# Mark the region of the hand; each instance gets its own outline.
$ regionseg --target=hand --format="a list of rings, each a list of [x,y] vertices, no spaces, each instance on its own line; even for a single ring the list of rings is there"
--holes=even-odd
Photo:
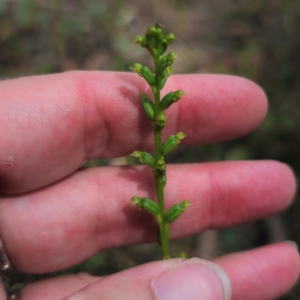
[[[153,139],[149,122],[144,117],[141,110],[138,95],[146,89],[146,83],[135,74],[98,72],[71,72],[62,74],[41,76],[2,81],[0,85],[0,192],[0,235],[13,265],[19,270],[31,273],[43,273],[65,268],[82,261],[103,249],[128,244],[155,241],[155,229],[144,220],[145,214],[129,203],[129,199],[142,191],[146,196],[153,188],[149,182],[149,168],[141,166],[91,168],[78,170],[88,159],[95,157],[112,157],[126,155],[137,149],[142,150],[153,150]],[[299,255],[291,243],[284,242],[241,253],[231,254],[210,262],[195,259],[183,261],[175,259],[150,263],[103,278],[97,278],[85,274],[71,275],[34,283],[25,287],[22,296],[23,300],[127,299],[152,300],[156,292],[156,300],[213,299],[228,299],[231,281],[232,299],[255,300],[274,299],[289,289],[298,278],[300,267]],[[193,205],[172,226],[172,238],[178,238],[210,228],[224,227],[267,216],[280,211],[290,204],[295,192],[295,180],[291,171],[286,165],[273,161],[247,161],[243,162],[221,162],[200,164],[168,165],[168,177],[169,183],[166,187],[166,200],[168,206],[180,199],[189,199]],[[264,118],[267,108],[266,97],[260,88],[251,82],[241,78],[219,75],[173,75],[167,85],[166,90],[184,89],[187,96],[169,109],[170,118],[166,130],[166,136],[179,129],[188,135],[183,141],[185,145],[212,143],[240,136],[254,129]]]

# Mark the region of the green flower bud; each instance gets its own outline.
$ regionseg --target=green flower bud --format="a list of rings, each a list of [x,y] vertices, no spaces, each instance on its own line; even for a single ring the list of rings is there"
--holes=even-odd
[[[142,67],[142,65],[138,63],[134,63],[130,68],[131,69],[135,72],[140,76],[143,77],[142,73],[141,73],[143,65]]]
[[[190,204],[190,201],[186,200],[182,201],[184,202],[178,203],[174,205],[166,212],[164,216],[164,220],[168,223],[172,223],[174,221],[186,210],[187,206],[191,205]]]
[[[158,203],[148,198],[141,198],[141,207],[145,210],[156,216],[158,216],[160,214],[159,207]]]
[[[157,32],[157,28],[154,26],[150,26],[147,31],[146,34],[147,35],[155,35],[159,32]]]
[[[181,139],[183,139],[186,135],[182,132],[180,132],[175,135],[172,135],[166,139],[164,143],[162,144],[161,151],[162,155],[165,155],[170,151],[177,145],[179,144]]]
[[[143,209],[147,211],[156,216],[158,216],[160,213],[158,203],[155,202],[149,198],[144,197],[142,198],[141,198],[137,196],[133,196],[130,200],[132,202],[138,207]]]
[[[146,48],[147,47],[147,43],[145,38],[142,36],[138,35],[138,37],[137,35],[134,41],[136,44],[140,44],[143,48]]]
[[[184,91],[180,90],[176,90],[178,91],[175,91],[174,96],[174,100],[175,102],[179,100],[181,97],[185,95]]]
[[[150,26],[147,31],[145,36],[146,42],[150,52],[153,55],[156,51],[157,41],[157,37],[158,31],[157,33],[157,28],[153,26]]]
[[[159,159],[156,163],[156,168],[161,171],[165,171],[166,167],[166,166],[165,162],[163,158]]]
[[[173,102],[174,104],[174,96],[175,92],[171,92],[167,94],[162,98],[161,103],[160,105],[162,110],[164,110],[168,108]]]
[[[167,49],[167,46],[163,43],[160,41],[156,48],[157,54],[161,56],[164,54]]]
[[[186,137],[186,136],[183,132],[179,132],[175,135],[178,140],[180,140]]]
[[[152,101],[148,98],[146,94],[141,94],[142,106],[145,113],[148,118],[152,121],[153,121],[155,112],[155,109],[153,101]]]
[[[140,71],[140,72],[145,79],[151,87],[152,87],[156,85],[156,81],[154,76],[151,70],[146,66],[142,66],[141,70]]]
[[[156,45],[155,49],[158,56],[160,56],[164,54],[167,48],[168,44],[168,42],[165,38],[162,33],[162,28],[163,28],[161,24],[157,23],[155,26],[157,30],[156,39]]]
[[[167,119],[165,115],[166,114],[162,114],[158,115],[155,119],[155,125],[161,128],[163,128],[165,125],[167,121]]]
[[[162,145],[161,150],[162,155],[165,155],[171,150],[179,143],[177,137],[176,139],[175,135],[172,135],[168,137]]]
[[[142,152],[141,155],[141,161],[145,164],[151,167],[152,168],[156,167],[155,166],[155,160],[152,155],[146,152]]]
[[[162,74],[168,66],[168,61],[166,56],[161,56],[157,65],[156,70],[156,76],[161,76]]]
[[[158,33],[162,33],[163,25],[158,22],[155,24],[155,27]]]
[[[178,101],[181,97],[185,95],[183,91],[181,90],[179,90],[175,92],[171,92],[165,95],[161,101],[161,109],[164,110],[168,108],[174,103]]]
[[[163,73],[160,78],[159,86],[160,90],[163,89],[168,78],[171,74],[172,73],[172,69],[170,66],[166,68],[166,69]]]
[[[162,41],[162,43],[163,43],[167,46],[171,44],[175,39],[175,35],[172,33],[168,33],[170,34],[165,35]]]
[[[135,151],[129,155],[137,158],[139,162],[147,165],[152,168],[154,168],[156,164],[155,165],[155,160],[153,156],[150,154],[146,152]]]
[[[164,218],[165,222],[170,223],[171,223],[177,219],[182,213],[182,209],[180,204],[178,203],[174,205],[165,213]]]
[[[138,158],[138,160],[139,160],[141,156],[141,152],[139,151],[135,151],[131,153],[130,156],[132,156]]]
[[[179,56],[173,52],[169,52],[171,53],[168,53],[166,57],[168,62],[168,66],[173,65],[171,64],[175,61],[174,60]]]
[[[145,40],[145,38],[143,36],[139,35],[135,37],[134,42],[138,44],[139,44]]]
[[[129,200],[133,203],[137,205],[135,206],[141,207],[141,201],[140,197],[136,196],[134,196]]]
[[[187,207],[192,203],[188,200],[185,200],[180,203],[180,204],[182,208],[182,212],[185,212]]]

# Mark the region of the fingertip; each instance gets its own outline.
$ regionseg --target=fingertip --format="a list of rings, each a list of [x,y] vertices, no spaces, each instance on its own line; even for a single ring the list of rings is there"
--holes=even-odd
[[[286,241],[286,243],[292,246],[297,252],[298,254],[299,252],[299,248],[297,243],[293,241]]]
[[[224,269],[231,279],[233,290],[233,299],[243,299],[247,300],[254,299],[258,300],[269,299],[276,299],[292,288],[299,278],[300,270],[300,261],[299,254],[293,245],[289,242],[283,242],[275,244],[269,245],[259,248],[238,253],[229,254],[213,261],[218,264]]]
[[[191,140],[200,143],[208,143],[231,139],[248,133],[255,129],[265,118],[268,108],[268,103],[266,94],[260,86],[246,78],[231,75],[209,74],[194,74],[189,76],[183,75],[175,75],[169,79],[170,83],[167,87],[167,90],[177,88],[183,89],[186,95],[178,104],[170,109],[173,113],[173,118],[178,121],[183,131],[189,133],[184,143],[191,144]],[[187,130],[189,125],[194,123],[196,127],[192,133]],[[187,114],[189,117],[189,124],[185,122]],[[201,141],[197,140],[201,137]]]
[[[236,113],[239,117],[240,124],[245,123],[244,133],[250,132],[260,125],[265,118],[267,114],[268,108],[268,100],[266,94],[262,88],[256,83],[246,78],[237,76],[227,75],[220,75],[224,82],[223,84],[228,86],[228,101],[232,102],[233,104],[231,108],[234,110],[236,109]],[[229,98],[231,94],[232,99]]]
[[[291,204],[294,199],[296,192],[297,188],[297,184],[295,174],[292,168],[287,164],[279,161],[271,160],[267,160],[266,163],[268,168],[270,168],[269,171],[272,177],[270,177],[273,181],[273,187],[280,188],[280,190],[282,197],[285,201],[282,201],[283,207],[284,208]],[[276,191],[279,192],[279,190]]]
[[[283,289],[288,290],[292,288],[298,280],[300,275],[300,258],[298,249],[298,245],[292,241],[285,241],[277,245],[282,248],[281,249],[280,255],[277,255],[277,258],[280,262],[278,277],[282,277],[281,284]]]

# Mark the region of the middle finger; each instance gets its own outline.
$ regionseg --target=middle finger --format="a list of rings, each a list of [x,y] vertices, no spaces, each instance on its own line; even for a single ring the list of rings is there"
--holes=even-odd
[[[106,248],[129,244],[154,241],[156,226],[153,218],[144,211],[140,211],[128,200],[135,195],[155,198],[151,171],[142,165],[138,167],[113,167],[88,169],[80,171],[56,184],[27,194],[2,198],[0,204],[0,233],[9,256],[14,266],[22,271],[38,273],[52,271],[64,268],[84,260],[98,252]],[[271,161],[233,162],[181,165],[169,165],[168,170],[168,178],[170,182],[166,187],[166,207],[187,198],[192,202],[191,206],[172,226],[172,238],[182,237],[189,234],[193,234],[208,228],[227,226],[262,217],[280,210],[289,204],[295,191],[295,182],[292,172],[283,164]]]

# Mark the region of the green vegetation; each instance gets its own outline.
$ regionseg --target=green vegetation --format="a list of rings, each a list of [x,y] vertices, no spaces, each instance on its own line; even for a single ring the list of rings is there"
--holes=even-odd
[[[144,152],[134,151],[131,155],[138,158],[139,161],[149,166],[152,170],[156,184],[157,202],[147,198],[132,197],[131,201],[141,208],[147,211],[156,217],[158,225],[158,241],[162,249],[162,259],[170,258],[169,247],[170,229],[169,224],[176,220],[186,209],[190,202],[186,200],[173,206],[166,212],[164,200],[164,189],[167,181],[166,170],[165,155],[177,145],[185,137],[184,133],[180,132],[169,137],[162,143],[162,131],[166,124],[167,118],[164,111],[180,99],[185,93],[181,90],[170,92],[161,99],[161,92],[172,72],[171,66],[177,56],[174,52],[170,52],[164,55],[169,45],[175,40],[175,36],[171,33],[166,35],[163,34],[163,27],[158,23],[154,26],[149,27],[144,37],[140,36],[135,37],[135,42],[148,50],[153,59],[154,65],[154,73],[146,66],[136,63],[131,66],[132,70],[145,79],[151,88],[154,100],[150,100],[146,94],[141,95],[142,106],[146,115],[153,126],[155,141],[155,156],[153,157],[150,153]]]

